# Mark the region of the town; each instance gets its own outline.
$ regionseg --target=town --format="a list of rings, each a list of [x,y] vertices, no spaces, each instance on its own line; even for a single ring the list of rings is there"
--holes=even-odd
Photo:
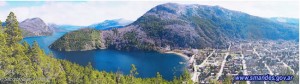
[[[227,49],[214,49],[210,48],[200,49],[191,49],[187,51],[182,52],[188,56],[189,56],[188,63],[188,69],[191,74],[192,80],[201,84],[205,84],[210,83],[214,80],[214,81],[221,82],[225,80],[229,75],[233,79],[232,77],[238,75],[267,75],[265,74],[274,75],[293,75],[299,77],[299,70],[299,43],[292,41],[237,41],[228,43],[230,44]],[[247,84],[273,84],[277,82],[271,81],[246,81]],[[298,81],[297,77],[294,81]],[[240,81],[235,81],[238,82]]]

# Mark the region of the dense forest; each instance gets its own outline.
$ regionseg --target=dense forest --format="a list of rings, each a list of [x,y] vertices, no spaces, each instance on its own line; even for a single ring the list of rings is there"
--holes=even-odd
[[[136,77],[138,69],[133,64],[129,75],[123,74],[120,71],[115,73],[111,72],[99,71],[92,68],[91,63],[86,66],[81,66],[77,64],[72,63],[68,61],[53,58],[53,55],[46,55],[43,50],[39,46],[36,41],[32,46],[25,42],[21,42],[23,38],[22,33],[18,26],[18,22],[13,12],[11,12],[5,21],[6,25],[0,25],[0,40],[1,38],[0,45],[0,83],[3,84],[11,83],[18,84],[20,83],[39,84],[47,83],[56,84],[114,84],[165,84],[171,83],[172,84],[183,84],[181,83],[190,84],[194,83],[191,80],[189,73],[186,70],[183,75],[179,77],[175,77],[174,80],[170,81],[164,80],[158,72],[156,77],[152,78],[140,78]]]
[[[53,44],[49,46],[50,48],[62,51],[80,51],[96,49],[103,48],[105,47],[104,44],[101,39],[101,31],[93,29],[88,28],[84,28],[82,29],[70,32],[61,37],[60,39],[56,40]]]

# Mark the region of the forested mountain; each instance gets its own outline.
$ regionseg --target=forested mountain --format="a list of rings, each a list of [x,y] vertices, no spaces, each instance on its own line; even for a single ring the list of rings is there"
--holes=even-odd
[[[86,28],[84,29],[82,29],[71,32],[67,34],[66,34],[56,41],[51,45],[49,47],[53,49],[67,51],[80,51],[96,49],[104,48],[105,46],[103,42],[102,41],[101,36],[101,32],[98,30]]]
[[[36,41],[31,47],[28,43],[24,42],[20,43],[23,37],[22,32],[17,21],[16,17],[12,11],[7,18],[5,22],[6,22],[6,26],[0,25],[0,40],[1,38],[0,45],[0,79],[1,77],[0,84],[18,84],[22,83],[35,84],[154,84],[152,83],[161,84],[181,84],[183,83],[192,84],[192,82],[189,74],[186,70],[183,75],[171,81],[167,81],[163,79],[161,75],[157,72],[157,77],[151,78],[140,78],[134,77],[138,74],[138,70],[133,64],[129,75],[122,74],[122,72],[113,73],[109,73],[104,71],[98,71],[92,68],[91,63],[84,67],[64,60],[55,59],[52,55],[47,56],[42,49],[40,49]],[[2,24],[1,20],[0,24]]]
[[[20,30],[21,29],[22,29],[24,37],[38,36],[42,36],[53,35],[51,34],[55,31],[49,27],[48,26],[42,19],[38,18],[29,18],[31,19],[27,19],[19,23]]]
[[[272,21],[268,19],[263,18],[236,11],[229,10],[218,6],[195,5],[182,5],[174,3],[168,3],[166,4],[158,5],[150,10],[138,19],[133,23],[124,28],[116,30],[118,33],[114,35],[113,30],[103,32],[103,38],[107,39],[107,45],[119,49],[130,47],[132,48],[145,49],[157,49],[157,48],[170,46],[172,48],[191,48],[220,47],[218,48],[226,47],[227,42],[230,40],[242,39],[249,40],[276,40],[280,39],[289,40],[297,40],[299,37],[298,26],[292,26],[285,24]],[[131,36],[129,38],[125,36]]]
[[[286,40],[298,40],[299,29],[298,26],[294,26],[287,24],[274,21],[268,19],[250,15],[242,12],[234,11],[230,10],[217,6],[211,6],[192,4],[194,5],[184,5],[173,3],[167,3],[165,4],[159,5],[151,9],[131,24],[123,28],[121,28],[103,31],[102,32],[100,37],[105,41],[106,47],[111,48],[122,50],[159,50],[168,47],[172,49],[189,48],[203,48],[207,47],[220,48],[226,48],[228,45],[227,41],[234,40],[238,40],[242,39],[247,40],[277,40],[281,39]]]

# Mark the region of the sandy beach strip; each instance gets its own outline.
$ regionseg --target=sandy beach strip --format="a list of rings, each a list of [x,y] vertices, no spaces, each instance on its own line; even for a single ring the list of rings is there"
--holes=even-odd
[[[175,54],[180,56],[186,59],[187,60],[189,60],[189,57],[186,55],[182,53],[178,52],[170,51],[165,52],[163,53],[174,54]]]

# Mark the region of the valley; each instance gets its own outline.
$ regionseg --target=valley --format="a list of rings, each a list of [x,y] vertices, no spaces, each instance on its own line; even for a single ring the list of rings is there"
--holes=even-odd
[[[216,6],[192,5],[182,5],[174,3],[168,3],[159,5],[151,9],[146,13],[131,24],[127,25],[122,28],[116,28],[109,30],[100,30],[100,35],[95,38],[98,38],[103,43],[99,49],[110,49],[133,52],[140,51],[153,51],[165,53],[174,53],[183,57],[188,60],[186,62],[180,64],[187,64],[187,68],[191,75],[191,79],[195,82],[201,83],[224,82],[231,82],[231,80],[234,76],[246,74],[246,75],[267,74],[274,75],[287,74],[283,72],[291,71],[295,71],[283,61],[281,67],[280,64],[273,64],[276,63],[281,62],[279,58],[287,52],[286,50],[281,51],[273,50],[277,54],[270,54],[271,52],[265,50],[272,49],[277,46],[276,50],[282,48],[289,49],[293,49],[297,50],[297,41],[299,32],[296,32],[300,29],[295,25],[285,24],[267,19],[249,15],[245,13],[230,10]],[[51,45],[64,44],[60,46],[53,46],[54,49],[60,47],[59,51],[69,51],[62,48],[70,47],[68,43],[73,42],[61,38],[78,39],[64,36],[59,39],[60,43],[55,43]],[[299,58],[299,54],[297,51],[293,51],[292,57]],[[245,83],[270,83],[268,82],[257,82],[241,81]],[[90,33],[86,33],[85,37],[95,37]],[[296,64],[299,60],[288,61]],[[285,43],[289,45],[295,45],[293,46],[281,46]],[[270,59],[270,55],[275,56],[276,59]],[[291,65],[295,68],[299,67],[299,65]],[[248,60],[257,61],[257,63],[250,62]],[[65,35],[76,36],[71,33]],[[77,40],[81,43],[85,42],[82,40]],[[277,60],[279,62],[270,62],[273,60]],[[89,42],[95,39],[87,39]],[[290,74],[297,76],[295,73],[288,73]],[[276,72],[274,71],[279,69],[283,69]],[[77,46],[84,46],[80,44],[77,44]],[[89,50],[97,49],[95,47]],[[81,32],[85,30],[77,30]],[[86,50],[82,48],[78,50]],[[284,69],[286,66],[287,70]],[[206,14],[208,12],[211,14]],[[264,53],[263,55],[259,53]]]

